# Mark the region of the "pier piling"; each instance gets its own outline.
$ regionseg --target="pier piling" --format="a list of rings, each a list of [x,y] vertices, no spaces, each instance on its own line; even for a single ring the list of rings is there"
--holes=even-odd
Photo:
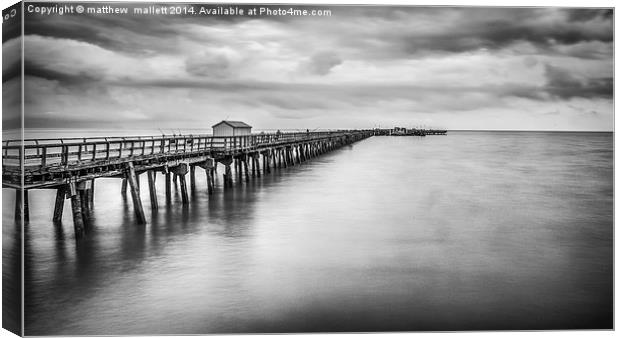
[[[195,179],[196,181],[195,172],[195,166],[191,165],[190,166],[190,188],[192,193],[194,193],[196,188]]]
[[[213,185],[212,174],[211,170],[213,169],[206,168],[205,171],[207,182],[207,190],[209,195],[213,194]]]
[[[16,189],[15,208],[15,213],[14,217],[15,221],[21,222],[23,213],[24,224],[25,223],[29,222],[29,207],[28,190]],[[22,201],[22,192],[23,194],[23,204]]]
[[[53,216],[53,222],[56,223],[61,222],[63,214],[64,204],[66,196],[66,187],[63,185],[58,188],[56,194],[55,204]]]
[[[172,197],[171,186],[171,174],[170,172],[166,172],[165,175],[165,186],[166,200],[166,204],[171,204]]]
[[[71,198],[72,216],[73,220],[75,237],[80,239],[83,235],[84,231],[84,227],[80,195],[76,189],[71,189]]]
[[[124,196],[126,196],[127,190],[127,179],[125,178],[122,179],[121,188],[121,194]]]
[[[246,182],[250,182],[250,178],[248,168],[247,160],[247,156],[244,156],[243,163],[243,167],[245,174],[245,178]]]
[[[133,203],[135,213],[139,224],[145,224],[146,220],[142,204],[140,197],[140,193],[137,176],[135,171],[133,162],[128,162],[128,167],[127,178],[129,185]]]
[[[156,191],[155,178],[155,173],[151,170],[150,169],[147,173],[148,178],[149,192],[151,204],[151,208],[154,210],[158,210],[158,204]]]

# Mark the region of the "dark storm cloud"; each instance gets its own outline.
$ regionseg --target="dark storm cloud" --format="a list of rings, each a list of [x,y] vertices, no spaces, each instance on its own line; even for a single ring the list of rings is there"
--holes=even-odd
[[[58,81],[61,85],[68,86],[84,86],[86,85],[91,86],[96,83],[101,81],[103,75],[102,71],[98,71],[94,69],[87,70],[81,69],[77,72],[73,73],[62,72],[49,67],[26,60],[24,64],[24,74],[27,76],[31,76],[41,78],[48,80]]]
[[[582,8],[580,9],[568,9],[564,10],[568,13],[568,19],[571,21],[580,21],[578,22],[588,21],[596,19],[613,19],[613,9],[592,9]]]
[[[612,18],[605,12],[575,9],[569,11],[557,10],[558,15],[551,9],[460,8],[454,9],[445,9],[439,8],[423,9],[397,10],[402,20],[406,13],[410,14],[412,23],[418,20],[429,23],[435,19],[438,23],[437,28],[427,29],[423,32],[413,29],[398,29],[397,25],[393,31],[381,30],[376,34],[371,33],[360,37],[352,35],[349,40],[359,43],[378,46],[381,50],[375,52],[383,55],[387,51],[400,51],[410,55],[425,55],[435,53],[463,53],[482,49],[497,50],[506,48],[517,43],[529,43],[547,54],[560,53],[555,47],[573,45],[583,42],[599,41],[610,44],[613,40]],[[399,15],[381,12],[385,17],[382,22]],[[387,22],[382,28],[389,27]],[[374,16],[381,17],[377,12]],[[579,22],[574,18],[580,18]]]
[[[168,39],[173,39],[181,33],[183,29],[174,25],[174,21],[165,17],[143,16],[138,20],[132,16],[111,15],[89,16],[66,15],[60,16],[43,16],[30,14],[27,18],[24,29],[26,35],[34,35],[79,41],[99,46],[106,49],[131,54],[144,54],[156,52],[175,52],[174,44],[162,43]]]
[[[545,74],[547,78],[547,82],[545,89],[550,95],[556,98],[567,99],[576,97],[589,98],[598,98],[611,99],[613,96],[613,78],[609,77],[581,79],[575,76],[568,70],[553,66],[547,64],[545,68]]]
[[[582,42],[596,41],[611,42],[613,38],[612,30],[613,12],[607,9],[565,9],[561,10],[534,8],[439,8],[417,7],[371,7],[330,6],[334,17],[351,19],[336,23],[325,18],[315,19],[296,19],[296,24],[302,27],[307,22],[325,22],[324,30],[341,29],[337,32],[343,44],[356,44],[365,48],[372,46],[387,48],[386,53],[401,51],[410,54],[422,54],[428,52],[458,53],[481,49],[501,49],[518,42],[529,42],[540,48],[550,49],[558,45],[572,45]],[[172,38],[179,35],[192,36],[184,31],[188,25],[228,26],[254,19],[238,16],[202,16],[196,17],[150,16],[73,16],[69,15],[52,17],[29,15],[25,28],[26,33],[58,38],[67,38],[99,45],[103,48],[131,53],[147,52],[153,49],[172,52],[175,47],[164,43],[157,44],[157,39]],[[399,25],[424,20],[438,22],[437,28],[428,28],[423,32],[399,29]],[[350,22],[379,26],[380,30],[360,32]],[[271,16],[258,19],[287,22],[293,18]],[[287,28],[294,31],[300,28],[290,24]],[[307,6],[297,6],[294,8],[310,8]],[[83,25],[86,17],[89,24]],[[371,54],[382,52],[371,50]],[[207,35],[200,39],[210,39]]]
[[[3,66],[2,81],[4,83],[10,80],[17,78],[21,76],[21,65],[17,63],[14,63],[14,64],[10,66],[5,68]]]

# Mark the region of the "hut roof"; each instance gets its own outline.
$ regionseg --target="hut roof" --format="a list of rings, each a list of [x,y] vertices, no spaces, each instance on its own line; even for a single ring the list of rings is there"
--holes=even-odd
[[[214,128],[222,124],[226,124],[234,128],[252,128],[252,127],[244,122],[240,121],[230,121],[224,120],[212,126],[212,128]]]

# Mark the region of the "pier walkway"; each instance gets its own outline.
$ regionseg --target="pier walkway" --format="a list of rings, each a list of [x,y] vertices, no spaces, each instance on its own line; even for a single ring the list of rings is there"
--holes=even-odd
[[[58,223],[62,219],[64,200],[70,199],[76,239],[83,235],[89,212],[93,208],[95,180],[99,178],[118,178],[123,180],[121,194],[130,191],[137,222],[143,224],[146,220],[140,194],[139,175],[146,174],[148,178],[148,188],[152,208],[157,210],[158,204],[155,183],[157,173],[163,174],[165,179],[166,203],[171,203],[172,184],[180,184],[182,204],[189,204],[186,176],[189,172],[190,189],[196,190],[195,173],[197,168],[204,170],[207,178],[206,192],[212,195],[218,163],[224,165],[223,186],[230,187],[233,183],[233,165],[238,184],[271,172],[273,168],[293,166],[324,153],[375,135],[386,135],[384,130],[344,130],[340,131],[257,134],[242,136],[181,135],[169,136],[41,139],[4,141],[2,152],[2,187],[16,189],[15,220],[29,222],[28,191],[32,189],[57,189],[53,221]]]

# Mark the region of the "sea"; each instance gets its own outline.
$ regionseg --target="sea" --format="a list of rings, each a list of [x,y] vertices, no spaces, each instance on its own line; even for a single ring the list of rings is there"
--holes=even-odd
[[[235,182],[233,189],[222,188],[223,167],[219,166],[214,194],[208,195],[205,171],[197,170],[197,181],[188,206],[182,206],[179,187],[173,188],[173,202],[166,206],[163,175],[157,173],[158,210],[152,210],[147,188],[140,191],[148,224],[138,226],[130,197],[121,195],[121,179],[109,178],[96,179],[94,205],[85,238],[75,241],[68,199],[61,224],[52,224],[55,190],[30,191],[30,221],[24,228],[24,326],[26,335],[98,335],[341,332],[609,329],[613,328],[613,134],[577,132],[492,132],[450,131],[444,136],[375,136],[247,182]],[[3,189],[3,256],[18,257],[20,248],[13,235],[14,190]],[[140,175],[141,187],[147,187],[146,175]]]

